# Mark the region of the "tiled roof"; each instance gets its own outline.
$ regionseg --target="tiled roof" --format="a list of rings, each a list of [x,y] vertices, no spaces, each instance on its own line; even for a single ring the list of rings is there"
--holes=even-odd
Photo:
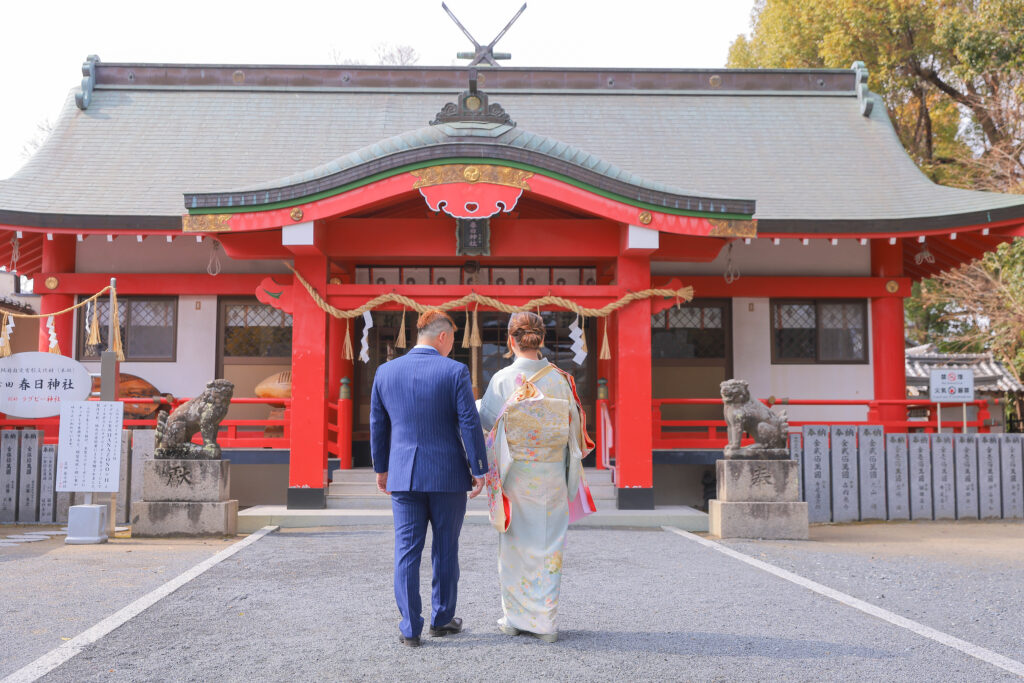
[[[485,72],[490,100],[501,104],[523,132],[569,145],[655,187],[684,188],[701,195],[756,199],[761,232],[868,232],[953,227],[1024,216],[1024,197],[940,187],[927,179],[906,155],[877,96],[869,117],[862,116],[851,71],[729,72],[504,69]],[[0,222],[42,225],[175,226],[185,209],[182,193],[266,186],[277,179],[304,173],[392,137],[420,129],[465,86],[465,69],[427,68],[324,67],[295,75],[299,68],[100,64],[89,108],[81,111],[70,94],[52,135],[39,152],[10,179],[0,181]],[[224,72],[229,77],[207,83],[211,74]]]
[[[933,345],[929,344],[906,349],[906,375],[908,388],[922,389],[927,394],[931,369],[946,368],[969,368],[974,370],[974,382],[976,391],[986,393],[1024,393],[1024,387],[1006,368],[1001,362],[996,360],[989,353],[971,354],[950,354],[938,352]]]

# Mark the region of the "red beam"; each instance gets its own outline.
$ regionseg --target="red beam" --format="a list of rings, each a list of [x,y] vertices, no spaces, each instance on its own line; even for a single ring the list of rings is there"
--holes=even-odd
[[[267,273],[209,275],[205,273],[159,274],[103,274],[81,273],[45,273],[37,275],[37,293],[93,294],[108,285],[111,277],[117,277],[117,294],[128,295],[136,294],[155,295],[222,295],[251,296],[264,278],[268,277]],[[59,286],[52,290],[43,290],[41,283],[50,275],[57,277]],[[273,275],[278,282],[291,283],[291,274]]]
[[[360,306],[367,301],[385,293],[398,292],[426,305],[435,305],[456,299],[473,292],[494,298],[511,305],[524,305],[527,301],[550,295],[563,297],[585,307],[598,308],[625,295],[626,289],[613,286],[485,286],[475,287],[460,285],[435,286],[431,285],[403,286],[399,287],[376,285],[328,285],[327,290],[327,301],[338,308],[351,309]],[[403,305],[395,303],[379,306],[376,310],[401,310]],[[295,297],[309,297],[303,292]],[[491,310],[482,305],[481,310]]]

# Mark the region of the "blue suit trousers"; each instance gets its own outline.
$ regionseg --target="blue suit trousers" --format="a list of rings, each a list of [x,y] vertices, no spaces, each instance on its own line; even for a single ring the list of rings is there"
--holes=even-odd
[[[406,637],[418,637],[422,632],[424,621],[421,615],[422,606],[420,594],[420,566],[428,522],[432,532],[432,610],[431,625],[436,627],[448,624],[455,616],[459,575],[458,543],[467,505],[467,494],[462,492],[395,491],[391,494],[395,531],[394,576],[395,598],[401,614],[400,631]]]

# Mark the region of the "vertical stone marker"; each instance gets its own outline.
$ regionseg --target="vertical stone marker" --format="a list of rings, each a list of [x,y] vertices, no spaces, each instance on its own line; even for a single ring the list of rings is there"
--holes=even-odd
[[[933,507],[931,483],[932,479],[929,434],[915,433],[909,435],[909,470],[911,519],[933,519]]]
[[[887,519],[892,520],[910,520],[908,471],[907,434],[887,434],[886,439],[886,477],[887,499]]]
[[[931,436],[932,448],[934,506],[934,519],[955,519],[956,512],[954,473],[953,438],[952,434],[935,434]]]
[[[21,435],[18,510],[18,521],[22,523],[31,523],[38,522],[40,451],[40,443],[42,439],[42,432],[35,430],[23,430]]]
[[[884,457],[884,435],[882,426],[869,425],[859,427],[859,447],[860,509],[862,520],[876,519],[881,521],[886,518],[885,484],[884,475],[885,468]]]
[[[832,522],[831,509],[830,465],[828,448],[829,428],[823,425],[805,425],[803,429],[804,453],[804,488],[810,523]]]
[[[978,445],[978,467],[979,505],[980,519],[999,519],[1002,513],[1001,492],[1001,474],[999,444],[998,436],[991,434],[982,434],[977,437]]]
[[[798,463],[799,481],[799,501],[805,501],[803,481],[804,479],[803,472],[803,443],[802,434],[797,432],[789,434],[788,442],[790,453],[790,458]]]
[[[129,495],[129,458],[131,439],[131,430],[124,429],[121,435],[121,453],[119,479],[119,486],[116,498],[117,502],[116,523],[123,524],[128,524],[130,516]]]
[[[856,440],[857,430],[854,426],[835,425],[831,430],[833,522],[850,522],[859,520],[859,493],[857,463],[856,457],[857,449]]]
[[[956,485],[957,519],[978,519],[979,513],[977,479],[977,449],[974,434],[956,434],[954,439],[955,477]]]
[[[1002,489],[1003,497],[1003,519],[1024,519],[1024,480],[1022,480],[1022,470],[1024,466],[1022,459],[1022,438],[1024,438],[1021,434],[1002,434],[1001,453]]]
[[[7,522],[15,523],[17,514],[17,499],[19,470],[18,465],[19,434],[17,430],[5,430],[0,433],[0,523]]]
[[[144,462],[153,459],[155,448],[155,430],[145,429],[133,429],[132,434],[131,457],[130,498],[131,503],[143,501]]]
[[[40,471],[39,508],[39,522],[44,523],[53,523],[55,519],[56,506],[55,491],[56,456],[56,445],[50,444],[41,447]]]

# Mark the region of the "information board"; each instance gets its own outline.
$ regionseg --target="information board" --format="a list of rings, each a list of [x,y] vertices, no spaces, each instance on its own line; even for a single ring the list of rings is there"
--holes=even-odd
[[[123,404],[119,402],[93,401],[64,402],[61,406],[56,490],[82,492],[117,492],[119,487],[123,416]]]
[[[70,401],[85,401],[92,391],[92,381],[88,371],[82,364],[69,357],[46,352],[22,352],[0,359],[0,412],[16,417],[25,418],[53,417],[59,414],[62,403]]]
[[[963,403],[975,400],[974,387],[974,373],[972,369],[947,369],[934,369],[930,371],[929,400],[938,403]]]

